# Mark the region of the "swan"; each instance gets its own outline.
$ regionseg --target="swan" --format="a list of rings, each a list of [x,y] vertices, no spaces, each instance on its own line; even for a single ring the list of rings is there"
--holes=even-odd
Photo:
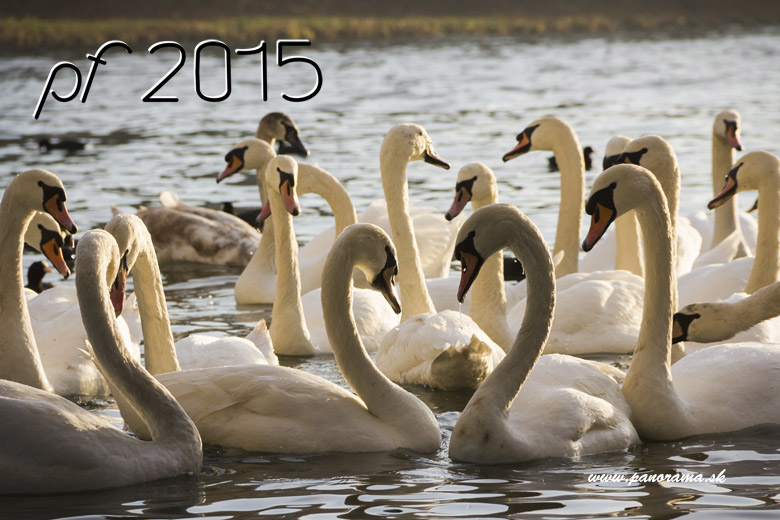
[[[55,262],[59,262],[59,257],[65,255],[64,247],[64,239],[59,225],[49,213],[35,211],[24,233],[24,245],[29,246],[44,255],[47,259],[51,257]],[[28,269],[27,274],[28,283],[24,289],[25,299],[29,300],[36,297],[44,290],[51,290],[54,284],[43,282],[44,275],[53,271],[47,260],[33,262]],[[70,272],[66,261],[64,265],[60,264],[56,267],[59,273]]]
[[[520,462],[547,457],[572,457],[612,450],[624,450],[638,443],[639,439],[630,419],[630,410],[620,392],[619,383],[622,372],[608,365],[557,354],[540,356],[550,329],[555,303],[555,284],[553,263],[541,233],[531,221],[513,206],[498,204],[479,209],[465,222],[459,234],[455,254],[463,266],[458,298],[462,299],[488,259],[508,245],[526,269],[529,299],[533,305],[526,315],[512,347],[504,359],[475,392],[458,419],[452,433],[449,450],[450,457],[456,460],[487,464]]]
[[[322,232],[300,249],[298,253],[302,292],[306,293],[320,287],[322,267],[330,247],[336,235],[347,226],[357,222],[355,210],[349,195],[343,185],[332,175],[320,167],[303,163],[298,163],[298,183],[296,187],[297,194],[316,193],[325,199],[334,215],[336,225]],[[235,297],[238,304],[272,303],[275,297],[276,275],[274,260],[274,235],[272,221],[264,225],[264,234],[257,251],[240,275],[235,287]],[[261,140],[253,138],[239,142],[227,155],[228,165],[218,179],[218,182],[245,169],[256,169],[258,188],[265,204],[266,200],[264,175],[268,162],[276,156],[271,146]]]
[[[515,336],[507,323],[506,314],[506,293],[503,278],[504,264],[502,255],[499,251],[486,259],[484,269],[495,276],[482,276],[475,280],[471,297],[476,304],[463,311],[470,315],[478,326],[506,352],[510,349]],[[444,217],[449,220],[460,214],[470,200],[474,210],[498,202],[498,188],[494,173],[484,163],[474,162],[465,165],[459,170],[455,189],[456,193],[453,203]],[[458,302],[456,290],[460,281],[454,277],[450,280],[455,283],[445,286]],[[432,290],[430,284],[427,289]]]
[[[43,281],[44,277],[48,274],[53,272],[48,262],[44,261],[36,261],[30,265],[27,271],[27,283],[24,288],[29,289],[37,294],[54,287],[52,283]]]
[[[631,408],[631,419],[641,438],[657,440],[673,440],[695,435],[735,431],[759,424],[780,422],[780,400],[775,392],[767,392],[767,386],[775,383],[780,373],[780,344],[742,343],[710,347],[691,354],[670,366],[675,275],[675,264],[670,213],[661,186],[650,171],[632,164],[619,164],[605,171],[595,180],[586,207],[593,220],[582,247],[587,251],[600,237],[616,216],[632,209],[637,212],[645,242],[645,291],[641,329],[632,361],[622,387],[623,394]]]
[[[0,425],[0,436],[3,440],[0,450],[0,465],[11,470],[0,473],[0,489],[3,494],[52,493],[88,491],[135,484],[185,474],[197,474],[202,464],[201,441],[195,426],[171,395],[143,369],[139,363],[128,356],[114,319],[113,290],[124,292],[124,285],[113,283],[121,262],[116,242],[107,232],[96,230],[85,234],[80,241],[76,263],[76,283],[84,321],[97,363],[114,388],[140,415],[152,434],[152,442],[144,442],[122,432],[104,419],[59,396],[11,381],[0,381],[0,413],[7,418]]]
[[[629,213],[616,221],[614,231],[606,234],[605,236],[589,254],[580,259],[578,267],[579,272],[588,273],[607,269],[626,270],[643,278],[644,269],[642,264],[641,245],[639,234],[639,226],[634,213]],[[631,139],[623,135],[612,136],[606,145],[602,165],[603,170],[617,163],[621,153]]]
[[[762,287],[772,284],[780,279],[780,223],[777,218],[780,207],[780,159],[766,151],[754,151],[741,157],[727,175],[725,188],[708,204],[710,209],[716,208],[738,191],[758,190],[765,211],[758,214],[758,232],[755,250],[755,257],[742,257],[724,264],[717,264],[700,267],[680,277],[678,284],[680,297],[678,305],[683,306],[696,302],[713,301],[726,298],[732,294],[742,292],[750,294]]]
[[[755,246],[756,232],[756,222],[750,215],[739,212],[736,198],[715,210],[714,217],[709,218],[705,212],[699,211],[689,217],[704,239],[702,250],[714,249],[728,238],[729,243],[722,252],[716,253],[721,262],[750,255]],[[717,114],[714,119],[712,129],[712,162],[711,173],[714,197],[723,186],[723,180],[735,161],[735,151],[743,151],[740,139],[741,119],[739,112],[733,109],[727,109]],[[717,259],[705,259],[709,263],[718,263]],[[697,261],[697,265],[708,265],[703,261]],[[734,257],[722,259],[730,253]]]
[[[564,254],[556,268],[556,278],[578,271],[579,237],[583,204],[585,179],[584,161],[577,134],[566,122],[554,117],[544,117],[533,122],[517,135],[518,144],[501,158],[506,162],[530,151],[545,150],[553,152],[559,165],[561,177],[561,191],[560,206],[553,255]]]
[[[20,383],[51,392],[52,388],[44,371],[33,332],[24,292],[22,261],[24,234],[29,222],[37,211],[45,211],[53,217],[62,229],[75,233],[76,228],[65,206],[66,196],[63,184],[56,175],[46,170],[34,169],[25,171],[12,179],[7,186],[0,202],[0,245],[0,330],[5,331],[0,337],[0,378]],[[44,246],[44,251],[48,251],[52,256],[59,255],[60,259],[49,258],[65,277],[69,272],[61,256],[62,236],[53,232],[54,243]]]
[[[409,161],[421,160],[448,170],[449,165],[436,155],[430,137],[420,125],[406,123],[391,128],[384,138],[380,153],[380,168],[394,242],[399,251],[399,283],[403,310],[400,324],[388,332],[383,339],[376,358],[377,368],[392,380],[404,384],[422,384],[441,389],[476,388],[504,356],[503,350],[467,316],[455,311],[447,310],[437,313],[428,293],[415,240],[415,233],[409,213],[408,188],[406,169]]]
[[[154,375],[181,369],[191,369],[215,366],[242,365],[252,363],[279,364],[274,354],[264,320],[260,320],[255,328],[246,338],[234,337],[217,337],[205,334],[192,334],[180,339],[174,345],[162,285],[162,280],[151,236],[142,221],[136,215],[120,214],[113,217],[104,228],[113,236],[123,251],[129,251],[127,260],[133,267],[132,271],[145,347],[145,360],[147,370]]]
[[[676,155],[670,144],[660,136],[650,135],[635,139],[626,145],[619,161],[642,166],[649,170],[658,178],[668,202],[671,219],[672,232],[676,239],[674,244],[676,248],[677,268],[678,276],[690,272],[701,251],[703,239],[697,229],[692,225],[687,217],[678,217],[678,210],[680,191],[680,173]]]
[[[398,304],[392,291],[394,275],[397,269],[394,247],[385,233],[375,226],[360,224],[348,227],[335,242],[323,272],[323,307],[336,362],[356,395],[331,382],[301,370],[271,365],[253,365],[182,371],[159,375],[158,379],[168,388],[195,422],[205,443],[264,452],[289,453],[382,451],[405,448],[421,452],[433,452],[440,448],[441,433],[435,417],[428,407],[413,395],[393,383],[378,371],[363,347],[350,312],[351,275],[354,266],[359,267],[397,311]],[[132,408],[120,403],[120,410],[133,431],[143,438],[148,435]]]
[[[161,206],[143,207],[135,213],[144,223],[151,234],[159,262],[184,261],[223,265],[246,266],[259,246],[261,234],[257,230],[240,218],[222,211],[183,204],[175,193],[166,190],[160,194]],[[119,213],[112,208],[114,215]]]
[[[578,140],[574,130],[564,122],[554,117],[548,117],[533,122],[517,136],[518,145],[504,156],[505,161],[535,149],[552,149],[558,158],[561,169],[561,209],[559,213],[555,252],[563,255],[563,263],[556,264],[557,288],[557,300],[552,327],[544,352],[577,355],[597,352],[632,353],[639,330],[643,289],[642,278],[627,270],[608,270],[585,273],[576,272],[581,215],[574,215],[573,211],[584,212],[584,173]],[[528,301],[525,297],[526,284],[520,282],[508,292],[508,324],[519,324],[523,318]],[[625,224],[624,239],[635,241],[631,248],[637,250],[638,232],[629,233],[635,224],[630,214],[621,219]],[[614,155],[622,140],[617,138],[606,155]],[[610,334],[604,334],[605,328]]]

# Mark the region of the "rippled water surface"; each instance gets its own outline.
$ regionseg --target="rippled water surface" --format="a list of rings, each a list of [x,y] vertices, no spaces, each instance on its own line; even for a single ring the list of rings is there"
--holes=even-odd
[[[0,187],[15,173],[34,167],[50,168],[66,182],[70,212],[83,230],[108,221],[112,204],[130,212],[140,205],[154,205],[161,190],[175,189],[183,200],[191,204],[233,202],[238,206],[257,205],[257,192],[250,177],[214,183],[230,145],[254,133],[259,117],[272,110],[286,111],[297,121],[313,161],[338,176],[347,187],[358,210],[380,196],[378,152],[383,134],[394,124],[411,120],[427,128],[440,155],[454,165],[448,173],[417,162],[409,166],[411,195],[445,211],[451,202],[457,169],[467,162],[480,160],[493,168],[499,180],[502,200],[519,205],[552,242],[558,203],[559,176],[547,172],[547,153],[536,152],[503,164],[500,156],[514,146],[516,134],[535,118],[552,114],[568,121],[578,132],[581,143],[593,146],[600,164],[602,147],[613,134],[661,134],[676,148],[683,177],[681,213],[703,210],[711,194],[709,170],[712,117],[723,108],[735,107],[742,113],[742,139],[746,150],[764,149],[780,153],[780,30],[757,33],[714,33],[681,39],[616,37],[575,39],[455,38],[388,43],[316,44],[305,52],[320,65],[325,80],[322,90],[313,100],[296,104],[281,100],[281,91],[300,96],[312,88],[314,75],[308,67],[269,67],[268,102],[261,102],[258,57],[233,56],[233,93],[227,101],[209,104],[197,98],[192,88],[192,45],[184,69],[160,93],[180,97],[179,104],[143,104],[140,97],[174,64],[174,53],[149,54],[138,44],[131,55],[111,50],[96,76],[86,103],[48,101],[38,122],[31,116],[49,69],[60,60],[74,61],[87,74],[86,53],[95,49],[68,49],[24,54],[0,53]],[[439,453],[424,455],[403,451],[376,454],[251,455],[208,449],[201,475],[110,491],[51,497],[0,498],[0,515],[8,518],[69,517],[84,515],[171,518],[191,516],[214,518],[282,517],[287,518],[506,518],[629,517],[776,518],[780,513],[780,430],[774,427],[667,443],[649,443],[625,453],[602,454],[575,460],[544,460],[521,465],[487,466],[454,463],[446,456],[449,434],[469,395],[411,387],[436,413],[445,436]],[[236,308],[231,289],[241,269],[190,264],[162,265],[174,333],[177,337],[197,331],[244,335],[260,317],[270,318],[269,306]],[[675,474],[726,475],[722,483],[668,484],[588,481],[591,474]],[[326,202],[305,195],[295,229],[301,243],[331,224]],[[87,150],[71,155],[38,152],[37,139],[42,136],[85,138]],[[343,384],[332,357],[281,360]],[[221,57],[206,52],[203,64],[205,92],[222,92]],[[117,409],[109,402],[95,411],[119,422]],[[72,87],[64,77],[55,87],[64,94]],[[25,266],[36,258],[25,255]]]

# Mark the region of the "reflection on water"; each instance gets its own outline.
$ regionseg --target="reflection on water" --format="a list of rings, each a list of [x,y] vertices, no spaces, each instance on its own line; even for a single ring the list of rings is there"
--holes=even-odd
[[[411,195],[445,211],[450,206],[457,169],[468,161],[481,160],[495,170],[503,201],[515,203],[539,225],[548,241],[552,241],[557,217],[559,176],[547,172],[547,154],[535,153],[505,164],[499,158],[514,145],[516,133],[532,120],[551,113],[568,121],[578,131],[581,143],[599,151],[613,134],[659,134],[669,139],[678,154],[683,178],[682,214],[703,210],[712,190],[709,171],[712,116],[727,106],[739,108],[743,119],[742,139],[747,150],[762,148],[777,153],[780,140],[780,31],[757,34],[719,34],[687,39],[643,41],[618,37],[573,39],[451,38],[428,41],[313,45],[311,53],[324,71],[323,91],[306,104],[286,104],[270,95],[268,104],[258,102],[256,62],[234,59],[233,94],[226,102],[211,105],[197,99],[184,73],[165,86],[182,101],[157,107],[139,102],[142,94],[170,65],[158,55],[113,55],[96,79],[86,104],[48,102],[39,122],[29,117],[51,64],[83,54],[79,49],[24,56],[5,54],[0,62],[2,125],[0,129],[0,186],[14,173],[36,166],[53,170],[66,182],[70,212],[82,230],[97,226],[111,218],[110,204],[131,211],[141,205],[155,205],[160,191],[175,188],[185,203],[218,205],[227,200],[241,207],[257,206],[254,174],[215,184],[226,150],[255,130],[259,117],[276,109],[292,114],[315,163],[337,175],[346,185],[358,211],[379,197],[378,151],[382,136],[391,125],[409,120],[425,125],[440,155],[454,165],[449,173],[418,164],[409,165]],[[572,460],[553,459],[504,467],[454,463],[446,456],[450,433],[470,394],[409,387],[436,413],[445,438],[438,453],[321,454],[298,456],[243,454],[208,447],[202,474],[116,490],[54,497],[0,497],[0,516],[11,518],[61,518],[79,516],[248,518],[260,515],[289,518],[485,518],[652,517],[773,518],[780,514],[780,429],[775,427],[640,446],[626,453],[609,453]],[[161,266],[175,338],[198,332],[245,336],[260,318],[270,319],[270,306],[235,306],[232,289],[241,269],[182,263]],[[723,471],[725,483],[641,483],[589,481],[588,475],[700,473],[706,477]],[[332,223],[326,202],[308,195],[294,224],[301,244]],[[346,387],[332,357],[281,358],[281,364],[307,370]],[[38,152],[38,138],[78,137],[88,142],[86,150],[72,154]],[[117,408],[97,402],[95,411],[120,424]],[[625,368],[625,356],[593,356]],[[285,81],[310,81],[291,67]],[[292,84],[269,85],[269,94]],[[36,256],[24,255],[27,267]],[[589,185],[598,171],[587,174]]]

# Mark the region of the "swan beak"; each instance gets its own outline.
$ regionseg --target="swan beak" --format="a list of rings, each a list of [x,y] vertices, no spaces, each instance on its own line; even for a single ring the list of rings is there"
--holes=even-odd
[[[727,122],[726,137],[730,147],[738,151],[742,151],[742,147],[739,136],[739,131],[735,121],[730,126]]]
[[[516,146],[502,157],[503,162],[508,162],[508,161],[526,153],[530,150],[531,144],[530,135],[536,126],[530,127],[530,131],[527,129],[520,133],[517,137],[518,142]]]
[[[300,208],[295,190],[291,182],[286,180],[285,180],[280,187],[280,191],[285,208],[292,216],[297,216],[300,212]],[[270,203],[265,205],[270,207]],[[271,211],[269,207],[269,215]]]
[[[110,289],[110,300],[113,306],[116,318],[122,313],[124,304],[127,273],[126,254],[122,259],[116,278]]]
[[[457,294],[457,298],[460,303],[463,303],[465,297],[473,282],[476,278],[480,270],[483,263],[482,259],[478,255],[463,251],[459,252],[459,258],[462,265],[460,281]]]
[[[394,277],[397,272],[397,266],[393,264],[384,268],[374,279],[371,284],[374,289],[381,292],[396,314],[401,314],[401,306],[397,299],[397,298],[393,289],[394,283]]]
[[[726,177],[726,182],[722,190],[709,202],[707,207],[711,210],[721,206],[736,194],[738,185],[737,180],[737,173],[742,164],[741,162],[740,164],[729,171]]]
[[[582,246],[583,250],[587,252],[591,250],[604,234],[615,217],[615,211],[599,203],[596,203],[596,208],[592,215],[591,224],[587,235],[583,242]]]
[[[428,163],[446,170],[450,170],[450,164],[441,158],[432,150],[426,150],[424,153],[424,162]]]
[[[67,279],[70,273],[70,271],[63,257],[61,248],[57,243],[56,239],[53,238],[42,244],[41,250],[49,261],[50,261],[62,276]],[[46,266],[47,272],[51,272],[51,269]]]
[[[305,157],[309,156],[309,152],[306,148],[301,141],[295,128],[290,127],[285,135],[285,140],[289,143],[291,147],[294,152]]]
[[[218,176],[216,182],[218,183],[230,176],[239,171],[243,168],[243,162],[236,155],[232,155],[225,169]]]
[[[459,215],[471,198],[471,194],[465,187],[461,187],[457,192],[454,201],[450,208],[445,215],[446,220],[450,221]]]
[[[77,232],[77,228],[75,224],[72,220],[68,212],[64,202],[60,200],[59,195],[54,195],[47,200],[44,204],[45,210],[54,217],[57,222],[59,223],[63,230],[67,231],[73,235]]]

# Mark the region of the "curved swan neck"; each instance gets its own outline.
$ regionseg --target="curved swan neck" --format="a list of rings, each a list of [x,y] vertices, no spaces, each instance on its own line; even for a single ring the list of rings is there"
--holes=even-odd
[[[746,330],[763,321],[776,317],[780,315],[780,281],[768,286],[761,288],[749,296],[739,301],[733,303],[727,304],[730,308],[728,315],[733,319],[734,325],[734,329],[739,331]]]
[[[514,336],[507,325],[506,314],[506,291],[504,283],[504,274],[503,255],[501,249],[488,257],[482,267],[482,275],[477,277],[473,283],[471,291],[471,297],[470,314],[476,324],[507,353],[513,344]],[[472,206],[475,211],[484,206],[498,202],[498,196],[494,195],[488,198],[479,200],[472,200]]]
[[[750,294],[763,287],[776,282],[780,276],[780,171],[776,171],[763,177],[759,192],[761,203],[758,213],[758,231],[756,243],[755,259],[744,291]]]
[[[420,260],[411,218],[409,212],[407,173],[408,159],[401,157],[389,150],[383,150],[380,159],[380,165],[383,188],[386,200],[393,241],[398,252],[398,278],[402,303],[402,322],[411,317],[419,314],[436,312],[435,307],[428,293]]]
[[[504,359],[494,370],[477,390],[467,406],[467,410],[473,406],[484,406],[486,402],[503,413],[507,412],[533,367],[541,354],[550,332],[555,304],[555,288],[554,269],[548,249],[538,229],[528,221],[526,226],[522,221],[509,226],[502,226],[493,231],[503,239],[523,265],[527,275],[526,279],[528,304],[520,329],[510,350]],[[478,405],[471,403],[484,403]]]
[[[615,222],[616,255],[615,269],[629,271],[641,277],[644,277],[644,263],[641,254],[641,236],[639,224],[635,211],[631,211],[618,218]]]
[[[24,284],[22,268],[23,241],[24,233],[33,216],[33,211],[19,211],[14,203],[15,194],[12,185],[8,186],[0,204],[0,260],[0,326],[3,333],[0,339],[0,379],[6,379],[51,392],[53,389],[44,372],[34,335],[24,294]]]
[[[299,171],[297,191],[299,195],[306,193],[315,193],[321,196],[328,204],[335,217],[335,237],[339,235],[346,227],[357,222],[356,211],[349,195],[345,188],[338,179],[323,169],[306,163],[298,163]]]
[[[718,136],[713,131],[712,142],[712,175],[713,195],[717,195],[723,187],[724,180],[733,163],[736,155],[734,150],[723,137]],[[715,247],[735,230],[740,229],[738,214],[737,194],[715,209],[713,233],[711,247]]]
[[[79,246],[76,285],[82,317],[98,365],[114,391],[122,395],[146,423],[155,441],[168,441],[200,449],[200,438],[194,425],[181,407],[166,389],[143,369],[139,362],[132,358],[125,346],[118,328],[108,293],[105,277],[111,258],[112,249],[109,240],[114,241],[106,232],[104,236],[84,236]],[[119,257],[115,245],[112,252]]]
[[[348,384],[363,401],[369,412],[388,424],[396,424],[399,432],[405,435],[414,435],[419,428],[420,420],[428,421],[431,414],[427,407],[415,397],[391,381],[378,370],[368,355],[358,335],[352,311],[352,287],[351,278],[357,255],[355,247],[338,247],[334,246],[323,269],[323,281],[321,295],[324,320],[329,340],[338,366]]]
[[[144,342],[145,363],[148,371],[154,375],[171,372],[179,371],[180,367],[176,355],[173,336],[171,329],[161,275],[155,251],[149,233],[145,232],[136,237],[140,250],[138,257],[132,269],[134,288],[138,298],[138,303]]]
[[[564,250],[564,256],[555,273],[556,278],[578,271],[578,259],[580,240],[581,221],[584,210],[585,170],[581,148],[576,133],[567,125],[559,130],[557,139],[553,148],[553,152],[560,169],[561,187],[560,207],[553,251],[553,256]]]
[[[298,261],[298,247],[293,228],[292,217],[285,208],[277,191],[268,194],[274,225],[274,240],[277,281],[271,323],[269,331],[276,354],[299,355],[313,354],[317,351],[311,343],[309,333],[306,326],[300,294],[301,288]],[[273,191],[269,185],[268,192]]]

